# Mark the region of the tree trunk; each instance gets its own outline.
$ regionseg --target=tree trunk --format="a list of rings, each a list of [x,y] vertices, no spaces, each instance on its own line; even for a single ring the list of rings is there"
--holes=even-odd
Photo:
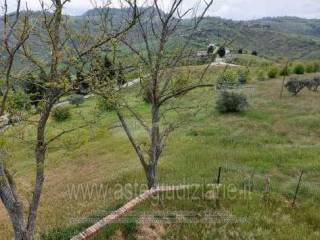
[[[0,108],[0,117],[4,115],[6,106],[6,104],[9,92],[9,88],[4,91],[2,100]]]
[[[148,188],[149,189],[156,187],[156,166],[154,165],[148,165],[147,171],[146,173]]]

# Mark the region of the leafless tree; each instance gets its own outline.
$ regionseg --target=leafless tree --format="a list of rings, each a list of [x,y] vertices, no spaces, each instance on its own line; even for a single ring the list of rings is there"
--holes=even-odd
[[[74,31],[70,29],[73,25],[69,25],[68,18],[62,14],[63,9],[69,0],[52,0],[49,6],[45,5],[42,1],[42,12],[39,18],[30,20],[35,27],[31,30],[30,37],[31,41],[22,41],[21,44],[25,61],[28,61],[34,70],[42,73],[44,80],[41,87],[43,88],[45,93],[39,107],[39,115],[35,123],[36,133],[34,156],[35,157],[36,171],[34,184],[31,198],[29,208],[25,210],[22,200],[17,191],[15,180],[8,167],[2,159],[0,159],[0,198],[10,217],[16,240],[30,240],[34,238],[34,234],[38,209],[44,182],[45,164],[47,149],[49,145],[63,135],[87,126],[87,123],[82,126],[78,126],[74,128],[65,130],[53,137],[47,133],[48,124],[48,120],[55,105],[61,97],[70,92],[73,88],[69,78],[70,73],[79,65],[85,64],[85,58],[98,49],[102,47],[112,39],[120,36],[134,25],[136,17],[134,4],[130,3],[133,9],[132,15],[132,19],[126,22],[124,26],[113,32],[109,32],[107,26],[103,27],[104,31],[99,32],[93,36],[77,37],[82,35],[86,30],[80,29]],[[41,42],[41,46],[37,44]],[[1,154],[0,158],[4,158]]]
[[[140,8],[142,13],[139,15],[137,26],[132,34],[120,40],[139,60],[139,66],[144,74],[141,81],[142,91],[147,97],[150,104],[150,113],[147,119],[143,117],[128,104],[123,104],[117,108],[117,114],[123,128],[139,159],[144,170],[149,188],[156,187],[156,173],[159,160],[165,146],[166,140],[171,132],[179,125],[174,123],[163,124],[165,112],[169,110],[163,107],[174,99],[182,96],[195,89],[211,87],[215,85],[203,82],[204,76],[210,67],[210,63],[198,74],[198,82],[191,81],[174,88],[174,75],[179,73],[179,67],[195,56],[191,49],[189,48],[191,40],[195,37],[199,30],[199,24],[204,18],[206,13],[213,3],[213,0],[207,1],[199,1],[193,8],[185,9],[184,4],[188,1],[180,0],[176,0],[170,1],[167,11],[163,11],[159,0],[152,0],[150,5],[148,1],[148,8]],[[148,144],[140,144],[137,136],[135,136],[133,129],[128,123],[126,116],[125,111],[131,115],[142,127],[145,131],[148,140]],[[168,46],[172,41],[176,41],[176,50],[168,50]],[[187,26],[182,24],[185,17],[189,17]],[[212,56],[216,56],[215,52]],[[142,44],[135,44],[138,42]]]
[[[17,0],[17,6],[16,10],[14,14],[8,14],[8,5],[7,0],[5,0],[3,6],[3,15],[0,20],[2,24],[2,34],[0,50],[0,64],[1,70],[4,74],[2,98],[0,108],[0,116],[4,115],[9,93],[11,88],[12,80],[13,76],[12,75],[13,66],[17,55],[22,46],[27,40],[29,38],[30,28],[28,18],[28,14],[21,15],[21,0]]]

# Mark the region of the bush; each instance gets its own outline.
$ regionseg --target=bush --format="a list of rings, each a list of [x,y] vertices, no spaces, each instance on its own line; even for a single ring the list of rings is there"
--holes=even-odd
[[[240,48],[238,51],[238,54],[243,54],[243,49]]]
[[[29,96],[25,93],[22,91],[18,91],[14,92],[10,92],[9,96],[8,97],[8,111],[12,113],[13,112],[17,111],[30,110],[31,106],[31,102]]]
[[[314,72],[319,72],[320,70],[320,64],[316,62],[314,63],[313,64],[314,68]]]
[[[237,93],[230,91],[224,91],[222,92],[221,92],[219,97],[216,103],[216,108],[218,112],[223,113],[236,113],[244,111],[248,106],[248,104],[246,96],[242,94]]]
[[[268,75],[268,77],[271,79],[273,79],[277,77],[278,73],[278,68],[277,67],[273,67],[269,70]]]
[[[56,107],[53,111],[52,114],[52,118],[57,122],[62,122],[67,120],[71,118],[71,114],[70,107],[66,106],[58,106],[60,107]]]
[[[305,68],[305,71],[308,73],[312,73],[316,72],[313,64],[307,64]]]
[[[290,79],[285,85],[285,86],[289,92],[293,94],[293,95],[297,95],[305,86],[304,82],[300,80],[296,79]]]
[[[252,51],[252,55],[257,56],[258,56],[258,52],[256,51]]]
[[[226,51],[225,47],[221,47],[217,50],[219,51],[217,52],[220,58],[221,58],[225,57],[226,53]]]
[[[295,74],[302,75],[305,73],[305,69],[303,65],[301,64],[299,64],[295,66],[294,71]]]
[[[236,85],[237,85],[237,77],[235,73],[231,71],[226,71],[222,73],[218,76],[217,83],[217,89],[228,88],[230,88]]]
[[[239,70],[238,75],[238,80],[240,84],[246,84],[250,79],[250,71],[248,70]]]
[[[68,100],[70,103],[70,104],[78,106],[84,102],[84,97],[83,95],[75,94],[70,96],[69,96]]]
[[[108,96],[108,98],[102,97],[101,96],[97,98],[97,108],[102,112],[110,112],[116,110],[117,106],[117,97],[115,96]]]

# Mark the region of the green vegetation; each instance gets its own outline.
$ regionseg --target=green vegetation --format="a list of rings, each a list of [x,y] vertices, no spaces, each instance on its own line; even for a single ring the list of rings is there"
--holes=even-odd
[[[305,73],[305,69],[303,65],[301,64],[299,64],[295,66],[294,71],[295,74],[302,75]]]
[[[271,79],[272,79],[276,78],[279,72],[278,68],[274,66],[274,67],[271,68],[268,73],[268,77]]]
[[[55,121],[59,122],[62,122],[67,120],[71,118],[71,116],[70,107],[68,106],[58,106],[60,107],[56,107],[53,111],[52,113],[52,117]]]
[[[319,208],[320,197],[317,185],[319,178],[319,165],[316,157],[320,154],[318,146],[320,106],[312,103],[319,95],[315,92],[301,91],[298,98],[292,98],[290,94],[285,94],[283,99],[279,100],[282,79],[255,81],[257,75],[252,75],[252,84],[256,90],[244,89],[251,107],[241,114],[217,114],[214,108],[214,100],[220,96],[210,90],[197,90],[178,100],[177,104],[180,108],[189,109],[181,116],[173,114],[169,117],[178,121],[194,111],[187,106],[198,106],[201,111],[190,119],[170,137],[168,147],[159,167],[158,182],[164,184],[196,183],[211,182],[219,166],[223,166],[222,184],[234,184],[240,191],[253,173],[254,177],[254,191],[250,200],[224,198],[220,200],[221,208],[239,218],[246,218],[250,224],[218,224],[213,226],[205,224],[164,224],[165,236],[177,239],[181,236],[214,236],[219,237],[232,233],[245,238],[246,234],[263,238],[268,234],[276,239],[283,239],[286,235],[292,239],[300,239],[304,236],[318,237],[319,219],[316,209]],[[39,213],[39,223],[38,232],[46,235],[45,239],[66,239],[88,226],[94,221],[105,215],[110,209],[114,209],[133,196],[123,197],[121,201],[112,194],[117,183],[124,184],[130,182],[140,184],[144,183],[144,176],[134,153],[121,128],[111,128],[117,121],[114,112],[105,112],[94,127],[77,131],[64,136],[50,147],[50,154],[47,165],[46,183]],[[33,177],[29,170],[33,168],[32,149],[27,141],[12,141],[7,143],[7,148],[14,153],[8,160],[19,172],[18,186],[28,186]],[[52,136],[64,129],[83,124],[82,117],[76,117],[78,112],[88,120],[94,116],[95,98],[86,101],[77,108],[73,105],[70,109],[73,116],[69,121],[59,122],[51,121],[47,133]],[[197,203],[188,199],[178,201],[165,199],[153,210],[153,214],[161,215],[168,210],[195,211],[215,209],[213,202],[201,198]],[[72,186],[86,186],[82,184],[109,186],[111,190],[105,197],[79,198],[70,198],[68,189]],[[150,108],[137,96],[140,89],[134,87],[131,91],[125,92],[128,101],[135,102],[135,107],[143,116]],[[306,170],[298,197],[298,206],[294,209],[288,206],[294,193],[300,170]],[[34,136],[34,128],[27,123],[12,129],[6,134],[13,135],[20,132],[27,138]],[[0,232],[10,237],[11,232],[8,220],[1,208],[0,215]],[[117,230],[125,231],[123,224],[115,224],[105,229],[101,239],[114,235]],[[266,174],[271,178],[271,193],[268,201],[262,201]],[[214,68],[209,71],[207,80],[216,79],[216,73],[224,69]],[[137,209],[146,211],[151,208],[148,202]],[[82,218],[87,219],[83,224],[72,222]],[[197,77],[197,67],[193,67],[194,76]],[[138,136],[142,129],[137,128],[135,132]],[[130,223],[127,229],[136,229]],[[255,72],[256,68],[251,68],[250,72]],[[260,230],[257,224],[265,227]],[[271,233],[272,229],[279,229]]]
[[[242,94],[231,91],[222,91],[220,94],[216,104],[216,109],[221,113],[238,113],[244,111],[248,106],[248,104],[246,96]]]

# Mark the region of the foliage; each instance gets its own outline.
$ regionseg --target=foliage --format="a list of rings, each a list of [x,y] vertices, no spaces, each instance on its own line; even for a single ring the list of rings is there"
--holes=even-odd
[[[40,72],[37,78],[30,74],[27,75],[23,85],[24,92],[29,96],[31,104],[36,106],[40,103],[44,96],[46,91],[45,84],[46,80],[46,73],[44,72]]]
[[[313,64],[314,68],[314,72],[319,72],[320,70],[320,64],[318,62],[314,62]]]
[[[215,49],[213,45],[210,44],[207,49],[207,54],[209,55],[214,53],[214,49]]]
[[[271,79],[276,78],[278,74],[279,71],[277,67],[275,66],[274,66],[269,70],[268,75],[268,77]]]
[[[312,73],[316,72],[314,64],[307,64],[305,67],[305,72],[308,73]]]
[[[118,105],[118,99],[116,95],[115,94],[111,94],[109,95],[101,96],[97,97],[96,104],[97,108],[102,112],[110,112],[115,111]]]
[[[142,97],[143,95],[143,100],[145,103],[150,104],[152,100],[152,95],[149,89],[147,88],[145,88],[141,91],[143,91]]]
[[[80,95],[87,95],[90,91],[90,85],[86,77],[83,72],[79,71],[77,71],[75,80],[74,85],[73,87],[77,94]]]
[[[255,49],[253,52],[252,50],[252,55],[257,56],[258,56],[258,53]]]
[[[226,53],[226,51],[225,47],[221,47],[217,50],[219,51],[217,52],[220,58],[221,58],[225,57]]]
[[[117,78],[117,82],[118,86],[121,86],[127,83],[127,82],[124,75],[124,69],[122,63],[119,63],[118,65]]]
[[[217,89],[228,88],[230,88],[238,84],[238,80],[236,74],[232,71],[228,71],[228,70],[223,72],[218,76],[217,83]]]
[[[303,65],[301,64],[299,64],[295,66],[294,71],[295,74],[302,75],[305,73],[305,69]]]
[[[246,70],[239,70],[238,73],[238,80],[240,84],[246,84],[250,79],[250,72],[247,68]]]
[[[62,122],[67,120],[71,118],[71,110],[69,106],[59,106],[55,108],[54,109],[52,112],[52,118],[57,122]]]
[[[243,54],[243,49],[241,47],[238,51],[238,54]]]
[[[12,113],[13,112],[17,111],[30,110],[31,106],[31,101],[28,95],[24,92],[19,90],[19,91],[14,92],[10,92],[9,96],[8,97],[8,111]]]
[[[231,91],[222,91],[216,103],[216,109],[221,113],[236,113],[244,111],[248,106],[248,104],[246,96],[242,94]]]
[[[70,104],[78,106],[84,102],[84,98],[83,95],[77,94],[72,94],[74,95],[70,95],[68,99],[68,100],[70,103]]]

